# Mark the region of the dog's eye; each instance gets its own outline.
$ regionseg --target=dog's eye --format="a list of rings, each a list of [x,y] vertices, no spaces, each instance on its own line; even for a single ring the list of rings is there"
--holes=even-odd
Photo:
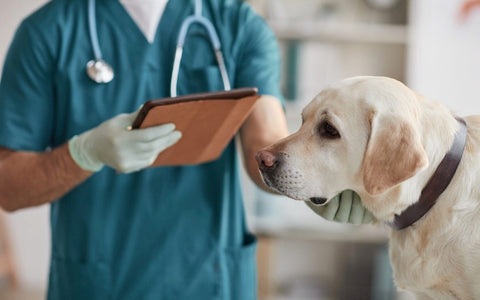
[[[335,139],[340,138],[340,135],[337,129],[328,122],[326,121],[324,121],[320,124],[319,129],[319,134],[323,137],[331,139]]]

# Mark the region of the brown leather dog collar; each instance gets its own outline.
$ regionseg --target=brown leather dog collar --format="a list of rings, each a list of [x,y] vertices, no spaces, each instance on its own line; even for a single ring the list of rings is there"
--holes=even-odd
[[[453,144],[442,160],[434,173],[422,191],[418,201],[410,206],[399,215],[395,215],[394,221],[388,224],[393,228],[397,230],[403,229],[413,224],[426,214],[435,203],[442,192],[446,189],[454,175],[461,160],[466,142],[467,130],[465,121],[461,118],[457,118],[459,125],[459,129],[456,133]]]

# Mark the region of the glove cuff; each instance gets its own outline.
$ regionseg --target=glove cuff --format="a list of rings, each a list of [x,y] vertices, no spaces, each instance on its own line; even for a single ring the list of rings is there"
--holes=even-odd
[[[79,167],[85,170],[92,172],[97,172],[103,168],[104,164],[97,161],[91,158],[83,151],[81,151],[82,146],[80,145],[82,144],[78,136],[74,135],[68,142],[68,146],[70,154],[72,158]]]

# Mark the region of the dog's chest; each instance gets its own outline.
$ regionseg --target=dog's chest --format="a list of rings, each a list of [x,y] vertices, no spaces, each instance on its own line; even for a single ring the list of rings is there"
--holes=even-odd
[[[397,244],[391,240],[390,255],[395,281],[398,287],[409,290],[424,290],[434,285],[441,280],[442,275],[436,270],[439,262],[445,259],[443,254],[439,254],[442,256],[433,256],[432,251],[426,251],[426,249],[420,252],[417,249],[411,242],[404,245]]]
[[[390,241],[390,257],[394,273],[394,278],[397,286],[402,289],[429,296],[433,299],[471,299],[472,295],[476,295],[477,291],[473,291],[471,288],[473,274],[478,271],[478,267],[473,267],[475,259],[479,259],[478,254],[478,250],[476,251],[458,235],[453,235],[448,239],[444,239],[440,236],[428,235],[418,235],[404,236],[392,234]]]

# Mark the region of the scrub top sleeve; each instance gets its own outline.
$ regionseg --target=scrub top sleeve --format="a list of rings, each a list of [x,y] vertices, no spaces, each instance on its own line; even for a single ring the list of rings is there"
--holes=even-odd
[[[19,27],[11,44],[4,63],[0,87],[0,145],[14,150],[33,151],[44,151],[50,144],[52,137],[54,107],[53,66],[53,54],[48,48],[48,44],[32,26],[24,21]]]
[[[276,37],[263,18],[262,18],[250,9],[242,24],[243,28],[242,41],[240,45],[241,49],[241,54],[237,63],[236,79],[235,83],[237,87],[256,86],[259,90],[259,94],[273,96],[279,99],[283,105],[283,98],[280,87],[281,59],[278,43]]]

